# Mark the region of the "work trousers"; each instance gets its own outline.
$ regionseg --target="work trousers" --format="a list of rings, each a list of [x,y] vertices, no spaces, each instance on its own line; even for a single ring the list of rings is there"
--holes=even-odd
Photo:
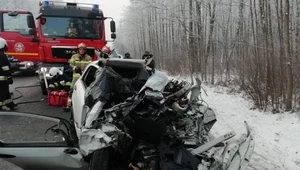
[[[13,100],[12,101],[9,89],[9,85],[7,81],[0,81],[0,107],[5,106],[10,106],[8,105],[12,104]]]

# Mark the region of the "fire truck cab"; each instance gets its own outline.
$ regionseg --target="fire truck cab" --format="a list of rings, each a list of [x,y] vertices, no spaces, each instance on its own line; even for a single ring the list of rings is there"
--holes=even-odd
[[[108,18],[103,15],[103,11],[99,9],[99,5],[95,4],[74,3],[50,1],[44,1],[39,3],[40,6],[39,13],[35,21],[32,13],[25,11],[0,11],[0,23],[3,23],[0,28],[0,36],[7,40],[9,48],[8,54],[20,62],[15,67],[25,65],[25,69],[31,68],[32,70],[36,69],[39,76],[43,94],[47,94],[45,79],[50,79],[51,77],[47,72],[53,67],[57,67],[63,72],[64,70],[69,68],[69,61],[72,55],[77,52],[77,45],[82,42],[86,44],[88,49],[87,52],[94,60],[97,60],[97,56],[95,53],[95,49],[100,49],[106,44],[105,29],[104,21]],[[110,38],[115,39],[116,37],[115,31],[116,31],[115,23],[111,17],[110,28],[112,33]]]
[[[7,54],[13,71],[26,71],[33,72],[37,69],[38,55],[38,42],[33,42],[33,38],[36,36],[35,33],[36,32],[35,28],[30,28],[27,24],[28,19],[33,20],[33,16],[31,12],[25,11],[16,11],[0,10],[0,37],[5,38],[8,44],[8,50]]]

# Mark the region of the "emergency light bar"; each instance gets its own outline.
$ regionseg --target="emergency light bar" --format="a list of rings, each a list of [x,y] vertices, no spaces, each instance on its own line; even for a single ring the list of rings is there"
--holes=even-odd
[[[83,7],[88,7],[94,9],[99,9],[99,5],[97,4],[80,3],[69,2],[65,2],[51,1],[40,1],[39,4],[39,6],[68,6]]]

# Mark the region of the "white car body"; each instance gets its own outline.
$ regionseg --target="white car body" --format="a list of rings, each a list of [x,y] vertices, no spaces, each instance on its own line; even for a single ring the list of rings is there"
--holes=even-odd
[[[99,69],[100,69],[96,62],[93,62],[89,64],[80,78],[78,79],[73,88],[72,101],[72,113],[70,114],[73,114],[74,123],[77,134],[77,136],[80,136],[81,132],[82,124],[81,125],[82,119],[82,115],[83,107],[85,102],[84,96],[85,98],[86,88],[87,88],[84,82],[84,79],[89,75],[92,68]]]
[[[85,98],[86,90],[88,87],[92,82],[90,82],[86,83],[87,79],[96,79],[94,78],[96,77],[92,78],[91,77],[95,76],[96,71],[101,71],[102,68],[98,65],[98,62],[101,61],[106,62],[107,60],[105,59],[100,59],[99,61],[95,61],[89,64],[80,78],[78,79],[73,88],[72,101],[72,112],[75,128],[76,128],[77,136],[80,136],[83,129],[83,128],[82,124],[87,120],[83,120],[83,111],[85,103]],[[112,58],[108,60],[110,61],[114,62],[118,62],[126,64],[139,64],[144,66],[145,62],[144,60],[132,59],[126,59]]]

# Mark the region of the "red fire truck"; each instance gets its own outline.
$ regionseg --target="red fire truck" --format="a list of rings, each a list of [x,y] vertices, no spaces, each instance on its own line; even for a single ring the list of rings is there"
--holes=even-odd
[[[101,49],[106,43],[105,30],[104,21],[109,18],[104,16],[102,10],[99,9],[99,5],[91,4],[76,3],[49,1],[44,1],[39,3],[40,7],[38,16],[36,18],[36,23],[32,13],[27,11],[0,11],[0,37],[6,39],[9,47],[7,54],[8,55],[13,69],[23,71],[37,71],[38,72],[43,93],[46,94],[47,92],[45,87],[44,78],[51,78],[48,72],[51,67],[59,67],[62,71],[68,66],[68,62],[72,55],[76,50],[77,45],[81,42],[85,43],[88,48],[87,52],[94,60],[98,59],[95,53],[95,49]],[[111,17],[112,21],[110,22],[111,36],[112,40],[116,38],[115,30],[116,31],[115,23]]]

